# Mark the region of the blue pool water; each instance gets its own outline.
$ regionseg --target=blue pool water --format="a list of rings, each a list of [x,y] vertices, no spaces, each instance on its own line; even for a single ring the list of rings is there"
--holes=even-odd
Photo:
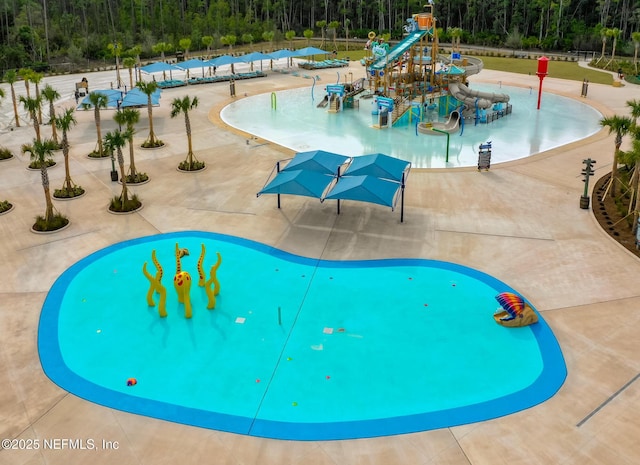
[[[47,375],[61,387],[80,397],[110,407],[162,419],[242,434],[294,440],[319,440],[381,436],[446,427],[494,418],[528,408],[551,397],[564,381],[566,370],[560,348],[545,320],[526,328],[505,328],[494,323],[495,295],[512,288],[484,273],[450,263],[418,259],[359,261],[326,261],[295,256],[273,248],[231,236],[192,231],[146,237],[109,246],[76,263],[55,282],[43,306],[38,337],[40,359]],[[150,251],[155,250],[164,271],[163,283],[167,289],[167,318],[159,318],[157,309],[146,305],[148,282],[141,272],[144,261],[154,274]],[[208,273],[218,251],[223,261],[218,273],[222,287],[214,310],[206,310],[206,292],[197,286],[197,265],[201,244],[206,246],[205,267]],[[194,318],[185,320],[183,306],[178,303],[172,282],[175,271],[174,249],[176,242],[191,253],[182,259],[182,267],[195,279],[191,291]],[[129,377],[138,380],[136,386],[126,386]]]
[[[413,168],[451,168],[477,165],[479,145],[488,141],[493,142],[492,164],[516,160],[585,138],[599,131],[602,115],[593,108],[576,100],[543,92],[541,109],[537,110],[537,89],[472,83],[471,87],[476,90],[509,94],[514,113],[489,124],[466,123],[463,131],[451,135],[449,141],[449,154],[447,162],[447,137],[416,134],[415,125],[385,129],[373,129],[371,114],[373,99],[360,99],[359,109],[349,109],[336,113],[329,113],[326,109],[315,107],[325,95],[323,88],[327,83],[320,81],[313,87],[276,92],[276,110],[272,108],[271,94],[267,93],[238,100],[223,109],[220,116],[229,125],[296,151],[324,150],[348,156],[356,156],[371,153],[381,153],[412,162]]]

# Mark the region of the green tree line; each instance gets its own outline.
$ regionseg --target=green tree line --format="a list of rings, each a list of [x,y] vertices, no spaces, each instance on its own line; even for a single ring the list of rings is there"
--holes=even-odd
[[[121,44],[124,49],[138,51],[129,55],[158,56],[158,51],[177,50],[187,42],[193,50],[217,48],[228,44],[228,38],[243,44],[265,41],[281,43],[291,30],[300,38],[309,30],[317,37],[337,37],[365,38],[370,30],[396,39],[401,37],[408,17],[421,11],[426,0],[177,0],[0,0],[0,70],[28,67],[36,68],[57,61],[81,62],[85,60],[111,57],[107,44]],[[548,50],[598,50],[606,30],[619,30],[618,47],[624,54],[633,50],[631,34],[640,28],[640,0],[435,0],[435,12],[443,40],[447,40],[447,31],[462,29],[462,43],[490,46],[507,46]]]

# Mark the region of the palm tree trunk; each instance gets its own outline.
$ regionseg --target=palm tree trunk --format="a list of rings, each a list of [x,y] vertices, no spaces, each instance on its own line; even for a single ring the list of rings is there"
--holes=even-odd
[[[133,141],[133,137],[132,135],[129,139],[129,148],[130,162],[130,166],[129,170],[131,178],[135,181],[136,179],[137,174],[135,165],[134,152]],[[128,128],[128,130],[132,132],[133,128]]]
[[[45,196],[46,209],[45,212],[45,222],[48,223],[53,219],[53,205],[50,192],[50,188],[48,175],[46,161],[47,160],[41,159],[41,179]]]
[[[16,127],[20,127],[19,115],[18,112],[17,101],[15,91],[13,84],[11,84],[11,90],[12,100],[14,111],[16,126]]]
[[[63,131],[62,143],[64,160],[65,164],[65,180],[63,184],[63,188],[69,195],[72,188],[72,183],[70,175],[69,160],[69,145],[66,133],[67,132]]]
[[[613,198],[615,196],[616,190],[617,172],[618,158],[618,154],[621,144],[617,142],[616,143],[611,173],[610,192]]]
[[[57,130],[55,122],[55,110],[54,105],[52,100],[50,103],[50,118],[52,130],[52,138],[56,145],[59,145],[58,139]]]
[[[151,147],[155,147],[155,137],[153,128],[152,109],[152,104],[151,95],[148,95],[148,102],[147,106],[149,122],[149,142],[151,146]]]
[[[128,202],[128,193],[126,179],[125,174],[124,159],[121,147],[117,147],[117,157],[120,170],[121,180],[122,184],[121,203],[122,212],[125,210],[126,203]]]
[[[190,119],[189,118],[188,111],[185,111],[185,122],[186,130],[188,141],[188,156],[189,170],[193,169],[192,168],[193,162],[193,154],[192,145],[191,130]]]
[[[98,107],[96,106],[94,109],[94,115],[97,135],[98,151],[100,157],[102,157],[104,153],[103,144],[101,134],[101,129],[100,112]]]
[[[34,124],[34,129],[36,136],[36,141],[41,142],[40,126],[39,126],[37,113],[34,110],[31,114],[32,119]]]

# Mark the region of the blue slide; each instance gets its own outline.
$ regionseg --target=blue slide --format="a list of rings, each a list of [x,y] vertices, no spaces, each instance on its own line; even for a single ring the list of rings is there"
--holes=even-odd
[[[411,33],[389,51],[386,55],[379,58],[370,66],[370,69],[375,70],[383,70],[386,66],[399,58],[424,36],[429,31],[425,30],[420,30]]]

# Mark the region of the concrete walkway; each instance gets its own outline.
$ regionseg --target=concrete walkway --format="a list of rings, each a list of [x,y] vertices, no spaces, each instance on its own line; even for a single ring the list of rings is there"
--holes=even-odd
[[[71,132],[73,180],[88,191],[81,199],[54,203],[71,221],[71,227],[50,236],[30,233],[35,216],[44,213],[44,198],[39,173],[26,170],[27,160],[21,155],[0,164],[0,199],[14,202],[16,210],[0,217],[0,276],[4,276],[0,300],[0,438],[24,439],[16,445],[40,444],[39,450],[0,450],[0,465],[148,464],[319,465],[367,464],[456,465],[632,465],[640,462],[640,337],[639,260],[608,237],[597,225],[590,211],[580,209],[582,159],[597,159],[596,177],[609,172],[614,142],[604,129],[590,138],[523,160],[495,166],[487,173],[469,169],[412,171],[406,191],[405,223],[399,222],[399,213],[380,206],[345,201],[340,216],[333,205],[306,198],[286,197],[278,210],[272,197],[255,197],[276,161],[291,155],[287,150],[223,127],[217,112],[230,101],[228,83],[218,83],[164,91],[161,106],[154,110],[155,133],[168,144],[160,150],[136,150],[136,167],[150,175],[150,183],[131,189],[145,202],[142,211],[126,216],[111,216],[105,206],[121,189],[109,178],[110,160],[90,160],[85,156],[96,146],[92,112],[77,112],[78,125]],[[90,253],[117,242],[141,236],[193,228],[241,236],[302,255],[332,259],[416,257],[450,261],[486,272],[514,287],[533,303],[554,331],[566,359],[568,378],[556,396],[539,406],[495,420],[422,433],[352,441],[318,442],[290,442],[247,437],[180,425],[112,410],[86,401],[59,389],[42,372],[36,347],[39,312],[50,286],[64,270]],[[207,162],[208,169],[198,174],[179,174],[175,168],[185,156],[187,145],[183,120],[169,118],[171,99],[188,94],[201,100],[192,116],[194,149],[198,158]],[[616,87],[591,84],[586,101],[606,115],[627,113],[625,101],[640,97],[637,86]],[[236,82],[239,97],[311,84],[306,78],[271,73],[267,78]],[[537,77],[484,70],[472,80],[537,88]],[[33,127],[26,126],[11,131],[4,125],[0,143],[19,153],[20,145],[33,139]],[[99,451],[42,448],[45,439],[94,439]],[[544,90],[580,99],[581,82],[546,78]],[[77,76],[50,79],[69,104]],[[60,154],[57,166],[49,171],[52,189],[60,187],[64,176]],[[519,359],[509,348],[495,347],[508,368]],[[148,120],[143,110],[136,140],[138,144],[146,138]],[[89,75],[89,81],[106,85],[114,76],[103,73]],[[326,83],[336,78],[335,70],[318,72]],[[106,110],[103,117],[105,131],[116,127]],[[350,71],[359,76],[363,69],[355,63]],[[4,101],[1,111],[9,114],[10,101]]]

